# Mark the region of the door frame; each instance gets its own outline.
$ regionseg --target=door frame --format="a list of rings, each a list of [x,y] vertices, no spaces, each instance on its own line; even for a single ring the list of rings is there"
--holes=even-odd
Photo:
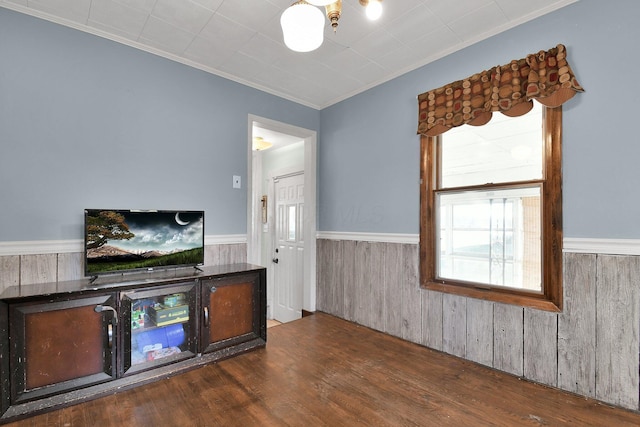
[[[265,192],[260,181],[262,173],[261,155],[255,155],[252,150],[253,132],[254,123],[263,128],[301,138],[304,142],[304,179],[305,191],[304,195],[305,210],[304,233],[305,237],[304,246],[304,276],[302,293],[303,297],[302,310],[312,312],[316,311],[316,254],[317,218],[317,132],[307,129],[258,116],[249,114],[248,119],[247,156],[247,176],[249,177],[247,187],[247,263],[261,264],[262,251],[261,194]]]

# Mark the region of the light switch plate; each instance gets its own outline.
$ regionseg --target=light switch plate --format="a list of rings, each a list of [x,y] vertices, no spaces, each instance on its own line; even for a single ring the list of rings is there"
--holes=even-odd
[[[241,177],[236,175],[234,175],[233,178],[233,188],[236,189],[240,189],[241,187]]]

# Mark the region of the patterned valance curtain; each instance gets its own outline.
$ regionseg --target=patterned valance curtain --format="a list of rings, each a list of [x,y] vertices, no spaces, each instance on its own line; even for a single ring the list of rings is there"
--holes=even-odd
[[[533,99],[548,107],[557,107],[573,97],[578,92],[582,92],[583,88],[578,83],[566,59],[566,47],[560,44],[555,48],[529,55],[525,58],[512,61],[508,64],[494,67],[463,80],[453,82],[440,88],[418,95],[419,112],[418,133],[428,136],[435,136],[445,132],[452,128],[465,124],[477,126],[486,124],[491,118],[493,112],[497,111],[512,117],[523,115],[533,108]]]

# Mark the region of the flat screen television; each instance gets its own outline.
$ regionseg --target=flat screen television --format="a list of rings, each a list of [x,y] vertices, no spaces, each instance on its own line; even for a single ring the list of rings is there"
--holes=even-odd
[[[204,261],[204,211],[151,210],[128,210],[86,209],[84,217],[85,249],[85,275],[95,277],[99,275],[114,274],[142,270],[154,270],[202,265]]]

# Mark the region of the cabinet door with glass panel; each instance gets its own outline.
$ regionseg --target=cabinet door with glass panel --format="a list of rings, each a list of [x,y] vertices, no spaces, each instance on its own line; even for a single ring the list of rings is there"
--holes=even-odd
[[[191,281],[168,285],[137,289],[121,293],[122,331],[121,360],[120,375],[128,375],[195,356],[197,343],[196,338],[196,298],[197,281]]]

